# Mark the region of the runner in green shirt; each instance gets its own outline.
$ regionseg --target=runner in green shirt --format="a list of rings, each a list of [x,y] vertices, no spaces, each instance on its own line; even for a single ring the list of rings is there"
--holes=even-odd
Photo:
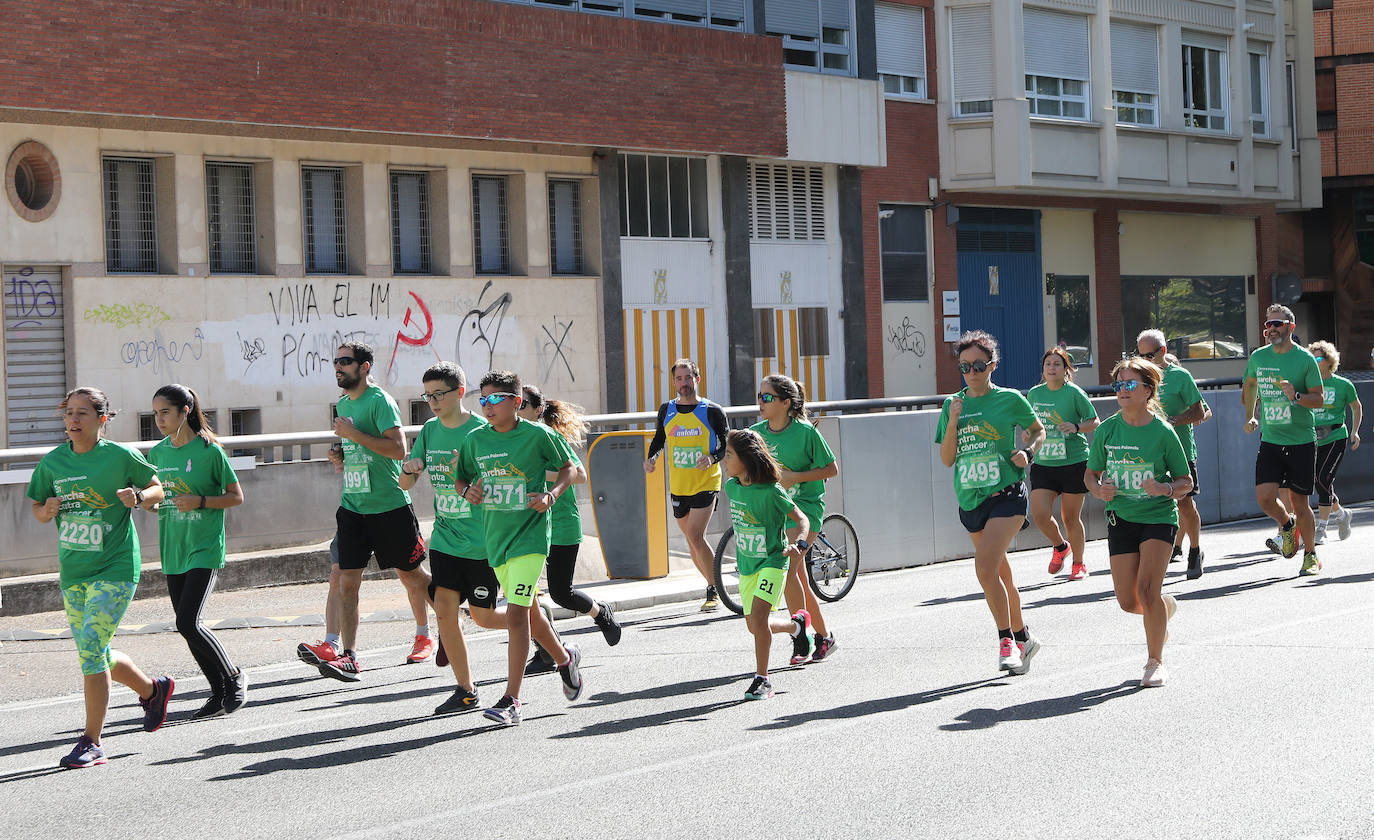
[[[1335,521],[1340,540],[1348,539],[1351,533],[1352,511],[1341,505],[1334,484],[1348,441],[1350,450],[1357,450],[1360,445],[1359,429],[1362,423],[1362,407],[1356,388],[1350,380],[1335,374],[1341,357],[1334,345],[1326,341],[1317,341],[1307,347],[1318,363],[1323,379],[1323,405],[1314,418],[1317,441],[1316,486],[1319,502],[1315,541],[1319,545],[1324,542],[1329,523]],[[1345,420],[1347,406],[1351,412],[1351,426],[1347,428]]]
[[[807,518],[810,527],[805,533],[789,527],[788,536],[813,545],[824,518],[825,481],[839,474],[834,454],[819,431],[805,419],[805,393],[802,385],[782,373],[763,377],[757,395],[761,421],[751,428],[759,434],[781,469],[779,482]],[[805,562],[789,564],[785,593],[789,614],[807,616],[814,630],[814,639],[802,634],[793,638],[792,666],[823,660],[835,651],[836,643],[833,632],[829,631],[818,600],[806,582]]]
[[[565,696],[572,702],[580,697],[585,687],[578,667],[582,656],[576,644],[562,645],[542,615],[530,620],[537,597],[537,585],[551,546],[551,519],[549,511],[560,496],[571,487],[575,470],[573,454],[562,438],[545,426],[522,419],[518,414],[522,391],[519,376],[511,371],[490,371],[482,378],[480,404],[489,425],[470,433],[460,449],[454,473],[460,495],[471,504],[481,505],[487,557],[507,597],[508,676],[505,694],[497,704],[483,712],[487,718],[508,726],[521,723],[521,705],[518,698],[532,634],[555,657]],[[557,479],[550,485],[545,475],[556,470]]]
[[[1118,362],[1111,373],[1120,411],[1100,424],[1090,447],[1085,480],[1091,492],[1106,503],[1110,562],[1116,598],[1122,610],[1143,616],[1148,655],[1140,685],[1144,687],[1164,686],[1167,676],[1163,663],[1163,648],[1168,636],[1168,622],[1178,606],[1173,596],[1161,592],[1178,521],[1176,500],[1187,494],[1192,484],[1184,451],[1175,431],[1163,417],[1157,398],[1163,374],[1154,363],[1135,357]]]
[[[134,595],[140,572],[140,550],[130,511],[140,504],[150,509],[165,497],[154,467],[132,448],[104,439],[103,428],[114,413],[105,394],[97,388],[80,387],[69,392],[60,405],[68,441],[46,454],[36,466],[27,488],[33,515],[41,523],[57,522],[59,579],[64,605],[84,676],[85,727],[73,750],[59,762],[65,768],[82,768],[106,763],[101,736],[108,706],[112,678],[137,692],[144,711],[143,728],[148,732],[161,728],[175,684],[170,675],[150,679],[126,654],[111,649],[110,642]]]
[[[243,491],[226,455],[206,421],[197,392],[177,383],[157,389],[152,400],[153,418],[164,438],[150,450],[148,460],[156,467],[167,496],[158,508],[160,558],[178,629],[209,684],[210,696],[191,719],[201,719],[233,713],[246,702],[246,676],[233,663],[219,640],[200,619],[226,560],[225,510],[243,503]]]
[[[1255,470],[1256,496],[1261,509],[1279,525],[1278,544],[1283,557],[1293,557],[1298,551],[1298,534],[1306,548],[1299,574],[1314,575],[1322,568],[1315,551],[1315,521],[1307,500],[1315,486],[1316,444],[1313,413],[1323,407],[1324,395],[1320,370],[1310,352],[1291,341],[1296,325],[1291,309],[1277,304],[1268,308],[1264,325],[1268,345],[1253,351],[1247,365],[1242,394],[1248,417],[1243,430],[1248,434],[1258,428],[1262,430]],[[1280,487],[1288,490],[1286,502],[1279,495]]]
[[[1049,348],[1042,356],[1042,383],[1030,389],[1027,399],[1046,431],[1046,437],[1030,468],[1030,508],[1033,520],[1053,547],[1048,573],[1058,575],[1071,548],[1073,557],[1070,580],[1081,580],[1087,576],[1084,551],[1085,537],[1081,514],[1087,491],[1084,481],[1084,463],[1087,457],[1087,434],[1098,425],[1097,414],[1085,392],[1072,381],[1074,367],[1070,356],[1062,347]],[[1052,515],[1055,498],[1060,498],[1063,531]]]
[[[810,546],[805,539],[784,542],[784,530],[793,521],[797,533],[808,532],[811,526],[806,515],[779,483],[782,470],[770,453],[760,434],[752,430],[733,430],[728,433],[722,467],[729,479],[726,484],[735,536],[740,598],[746,617],[746,625],[754,640],[756,673],[745,694],[746,700],[764,700],[775,695],[769,676],[768,660],[774,634],[787,633],[794,639],[807,634],[811,620],[803,609],[789,619],[772,615],[785,587],[789,562],[799,564]]]
[[[997,342],[989,333],[980,330],[963,333],[957,344],[958,365],[967,387],[945,400],[934,437],[944,466],[954,468],[955,493],[960,509],[960,521],[969,532],[975,548],[975,570],[999,633],[999,669],[1015,674],[1028,673],[1031,659],[1042,646],[1025,625],[1006,550],[1019,531],[1026,526],[1027,497],[1021,478],[1045,439],[1045,429],[1028,402],[1018,391],[993,386],[991,378],[998,364]],[[1024,446],[1014,449],[1016,426],[1025,432]]]

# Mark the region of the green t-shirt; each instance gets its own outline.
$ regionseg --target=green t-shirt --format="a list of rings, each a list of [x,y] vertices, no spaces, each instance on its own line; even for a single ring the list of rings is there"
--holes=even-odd
[[[383,457],[358,443],[344,439],[342,443],[344,458],[343,488],[340,503],[345,509],[362,514],[384,513],[409,504],[411,496],[399,487],[400,461]],[[337,404],[338,416],[350,419],[361,433],[382,438],[384,431],[401,426],[401,417],[396,401],[376,385],[369,385],[361,397],[354,399],[346,395]]]
[[[175,447],[167,437],[150,449],[147,460],[156,467],[166,495],[159,507],[159,547],[164,574],[182,574],[191,569],[220,569],[225,567],[225,511],[221,509],[196,509],[184,512],[178,511],[172,499],[179,495],[218,496],[238,480],[223,449],[198,437],[180,447]]]
[[[971,511],[988,498],[1023,478],[1024,470],[1012,464],[1011,457],[1016,449],[1015,426],[1027,430],[1037,419],[1031,405],[1019,391],[993,385],[982,397],[970,397],[966,389],[957,394],[963,398],[963,407],[958,422],[958,449],[954,466],[955,493],[960,508]],[[948,424],[951,396],[943,404],[934,441],[939,444],[943,441]]]
[[[825,467],[835,462],[836,458],[824,438],[816,428],[806,420],[795,418],[780,432],[769,430],[767,421],[761,421],[750,428],[759,433],[771,453],[784,469],[794,472],[804,472]],[[825,484],[824,479],[799,483],[784,490],[808,518],[810,529],[818,530],[823,517]]]
[[[753,574],[764,568],[787,569],[788,559],[784,553],[784,533],[791,520],[788,513],[796,506],[785,490],[778,483],[742,484],[737,478],[730,478],[725,484],[730,503],[730,514],[735,533],[737,568],[740,575]]]
[[[576,498],[576,485],[571,485],[557,499],[551,510],[551,545],[576,545],[581,543],[583,538],[581,520]],[[575,466],[584,467],[579,457],[574,452],[572,456]]]
[[[470,559],[486,558],[486,549],[481,519],[468,502],[458,494],[453,475],[462,444],[471,433],[488,425],[480,416],[471,415],[463,424],[455,428],[446,427],[436,416],[427,421],[413,443],[409,458],[423,458],[434,493],[434,525],[430,542],[430,548],[452,556]]]
[[[1313,389],[1320,389],[1323,385],[1318,365],[1313,356],[1301,346],[1294,345],[1285,353],[1278,353],[1270,346],[1261,347],[1252,353],[1246,368],[1245,379],[1256,379],[1260,407],[1256,414],[1260,421],[1261,441],[1280,445],[1291,445],[1315,442],[1313,410],[1289,400],[1285,395],[1279,383],[1285,379],[1291,383],[1299,396]]]
[[[1067,380],[1059,390],[1052,390],[1046,382],[1030,388],[1028,399],[1036,415],[1046,429],[1046,437],[1035,457],[1036,462],[1046,466],[1061,466],[1081,463],[1086,459],[1088,448],[1086,434],[1080,433],[1065,434],[1057,428],[1061,422],[1080,423],[1096,418],[1096,412],[1087,394],[1079,386]]]
[[[1178,524],[1177,502],[1167,496],[1148,496],[1141,486],[1145,478],[1152,476],[1159,482],[1190,476],[1188,463],[1180,441],[1172,426],[1164,419],[1154,414],[1146,425],[1138,427],[1129,425],[1118,412],[1101,424],[1094,433],[1087,462],[1087,469],[1102,473],[1104,480],[1110,475],[1118,489],[1112,501],[1106,503],[1106,510],[1130,522],[1146,524]]]
[[[1191,373],[1181,365],[1175,364],[1167,367],[1157,395],[1165,414],[1169,417],[1176,417],[1203,400],[1202,396]],[[1197,449],[1192,424],[1180,424],[1173,427],[1183,447],[1186,456],[1189,461],[1197,461]]]
[[[547,471],[557,472],[575,456],[562,438],[544,425],[517,418],[517,425],[507,433],[498,432],[489,424],[469,434],[460,448],[456,477],[466,483],[481,478],[485,497],[481,505],[487,560],[492,567],[500,567],[509,559],[532,554],[547,557],[551,543],[551,516],[549,512],[540,513],[527,507],[529,498],[551,486],[546,477]]]
[[[1314,413],[1314,421],[1319,446],[1348,438],[1349,432],[1345,422],[1347,408],[1351,403],[1359,401],[1357,390],[1351,381],[1338,375],[1333,375],[1323,381],[1324,404],[1322,408]]]
[[[98,581],[138,583],[140,575],[141,554],[131,512],[117,497],[116,492],[131,485],[140,489],[146,487],[157,474],[156,468],[131,447],[101,438],[89,452],[77,454],[68,442],[60,445],[41,459],[28,483],[27,496],[40,504],[54,496],[62,502],[56,521],[59,539],[59,583],[64,588],[80,583]]]

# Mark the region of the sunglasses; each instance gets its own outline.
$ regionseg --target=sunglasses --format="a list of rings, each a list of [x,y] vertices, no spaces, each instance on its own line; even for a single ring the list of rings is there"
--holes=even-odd
[[[1137,351],[1134,355],[1141,358],[1152,358],[1161,353],[1165,349],[1162,347],[1146,352],[1141,352]]]
[[[421,396],[425,401],[433,403],[440,401],[445,396],[459,389],[456,388],[455,388],[434,392],[424,392]]]
[[[972,372],[982,373],[987,371],[990,366],[989,362],[979,360],[972,363],[959,362],[958,368],[962,375]]]
[[[1313,357],[1316,362],[1321,362],[1325,361],[1325,357],[1321,355],[1317,355]]]
[[[758,401],[767,404],[779,399],[778,395],[760,392],[756,394],[756,396]]]
[[[493,394],[481,396],[478,400],[479,404],[484,407],[492,405],[499,405],[508,398],[519,399],[518,395],[511,393],[493,393]]]
[[[1264,327],[1272,329],[1280,328],[1282,327],[1294,323],[1289,321],[1281,319],[1272,319],[1264,321]]]
[[[1137,380],[1118,380],[1111,384],[1112,390],[1118,393],[1123,390],[1128,391],[1134,391],[1141,386],[1141,382]]]
[[[354,357],[336,357],[333,361],[334,366],[341,366],[345,367],[356,363],[359,361]]]

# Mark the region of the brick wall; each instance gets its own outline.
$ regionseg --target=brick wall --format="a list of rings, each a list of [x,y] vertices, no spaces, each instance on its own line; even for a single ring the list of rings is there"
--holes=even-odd
[[[1374,51],[1374,4],[1366,0],[1334,0],[1332,9],[1330,13],[1333,48],[1332,52],[1337,55],[1347,55]]]
[[[1355,64],[1336,67],[1337,115],[1336,143],[1337,147],[1337,174],[1342,176],[1374,174],[1374,64]],[[1374,52],[1374,21],[1368,29],[1366,49]],[[1374,3],[1369,3],[1371,19],[1374,19]]]
[[[1314,56],[1320,58],[1332,55],[1333,40],[1332,23],[1332,12],[1324,10],[1314,12]]]
[[[4,19],[7,47],[0,55],[0,106],[103,113],[637,148],[781,156],[787,152],[781,45],[779,39],[472,0],[186,0],[173,4],[149,4],[135,0],[6,0]]]

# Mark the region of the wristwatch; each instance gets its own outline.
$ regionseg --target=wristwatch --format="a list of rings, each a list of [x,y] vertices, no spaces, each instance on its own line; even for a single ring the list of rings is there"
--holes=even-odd
[[[804,539],[797,539],[794,544],[799,551],[804,554],[809,550],[810,544]]]

